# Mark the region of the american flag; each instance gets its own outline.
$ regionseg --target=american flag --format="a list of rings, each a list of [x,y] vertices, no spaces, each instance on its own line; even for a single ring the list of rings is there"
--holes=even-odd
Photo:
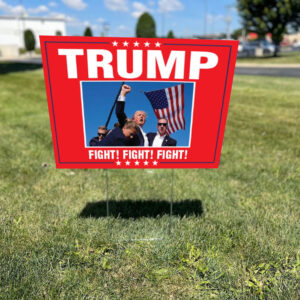
[[[175,132],[181,129],[185,130],[184,107],[184,84],[180,84],[172,87],[163,89],[146,92],[143,92],[149,100],[154,110],[155,116],[156,114],[157,119],[164,118],[168,120],[168,126],[167,133],[170,134]]]

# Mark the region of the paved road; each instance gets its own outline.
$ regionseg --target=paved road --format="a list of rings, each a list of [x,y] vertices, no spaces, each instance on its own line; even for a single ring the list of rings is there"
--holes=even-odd
[[[295,77],[299,78],[300,76],[300,67],[268,67],[270,66],[264,67],[260,67],[240,66],[236,66],[235,73],[235,74],[250,75],[270,76],[289,77]]]
[[[235,74],[244,75],[251,75],[268,76],[291,77],[295,77],[300,78],[300,65],[290,65],[292,66],[284,65],[276,65],[278,66],[270,65],[254,65],[246,64],[248,65],[236,64]],[[34,57],[30,58],[26,58],[15,60],[14,62],[34,64],[42,64],[42,61],[40,57]]]
[[[42,64],[42,60],[41,57],[34,57],[30,58],[21,58],[17,60],[13,61],[15,62],[22,63],[34,64],[38,64],[36,65]]]

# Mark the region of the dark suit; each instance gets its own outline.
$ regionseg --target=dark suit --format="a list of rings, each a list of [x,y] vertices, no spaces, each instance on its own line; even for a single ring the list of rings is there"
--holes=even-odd
[[[95,137],[94,137],[90,140],[89,145],[90,146],[98,146],[100,141],[99,140],[98,136],[97,136]]]
[[[170,136],[166,135],[163,141],[162,146],[176,146],[177,142],[176,140],[171,138]],[[147,134],[148,139],[149,143],[149,146],[152,146],[154,139],[157,133],[155,133],[151,132]]]
[[[101,141],[99,142],[97,146],[132,146],[132,139],[127,138],[123,133],[121,128],[117,127],[116,127]]]
[[[124,124],[126,123],[127,117],[124,111],[125,105],[125,101],[117,101],[116,108],[116,115],[121,128],[123,128]],[[144,138],[142,133],[141,132],[139,126],[138,129],[137,134],[132,140],[132,146],[144,146]]]

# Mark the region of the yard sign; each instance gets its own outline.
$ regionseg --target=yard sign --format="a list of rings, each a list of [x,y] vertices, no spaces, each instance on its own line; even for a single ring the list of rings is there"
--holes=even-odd
[[[52,133],[57,168],[108,168],[112,169],[131,168],[217,168],[219,163],[229,103],[238,45],[238,41],[220,40],[124,38],[41,36],[40,40]],[[148,117],[142,128],[145,134],[151,132],[154,137],[158,130],[159,118],[168,119],[168,131],[166,137],[176,141],[176,145],[162,146],[139,145],[135,147],[129,143],[130,137],[123,136],[123,127],[117,124],[116,107],[112,108],[119,91],[123,84],[130,87],[131,91],[126,95],[124,112],[130,119],[136,111],[145,111]],[[111,110],[112,116],[106,127],[111,131],[105,138],[111,137],[119,130],[123,140],[121,145],[90,145],[94,135],[96,140],[98,127],[106,124]]]

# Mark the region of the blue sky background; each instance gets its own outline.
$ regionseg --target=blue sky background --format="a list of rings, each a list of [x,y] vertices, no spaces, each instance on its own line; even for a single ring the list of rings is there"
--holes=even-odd
[[[135,27],[137,22],[137,18],[145,11],[149,12],[155,19],[157,35],[160,36],[172,29],[176,37],[191,37],[194,35],[226,33],[226,19],[229,15],[231,19],[230,29],[231,33],[234,29],[241,27],[239,18],[235,8],[236,0],[190,0],[186,1],[180,0],[140,0],[136,1],[124,0],[55,0],[51,1],[35,0],[0,0],[0,15],[19,15],[22,13],[32,16],[63,17],[67,20],[67,35],[82,35],[86,26],[91,26],[94,36],[100,36],[104,28],[108,29],[105,34],[109,36],[131,37],[135,35]]]
[[[104,82],[90,81],[88,82],[82,82],[82,93],[84,112],[86,139],[86,146],[88,146],[91,138],[97,135],[97,130],[100,125],[105,125],[110,111],[119,89],[121,85],[121,82]],[[148,115],[145,125],[144,124],[143,129],[146,133],[157,131],[157,120],[149,100],[146,97],[143,93],[143,91],[149,91],[161,89],[177,85],[180,83],[172,82],[131,82],[129,81],[125,83],[130,85],[132,89],[126,98],[125,111],[128,117],[132,117],[135,111],[140,110],[146,111]],[[186,123],[186,130],[180,130],[172,134],[171,137],[177,139],[177,146],[189,146],[189,141],[193,93],[193,83],[184,83],[185,110],[184,114]],[[108,129],[113,128],[113,123],[118,122],[114,110],[109,124]]]

